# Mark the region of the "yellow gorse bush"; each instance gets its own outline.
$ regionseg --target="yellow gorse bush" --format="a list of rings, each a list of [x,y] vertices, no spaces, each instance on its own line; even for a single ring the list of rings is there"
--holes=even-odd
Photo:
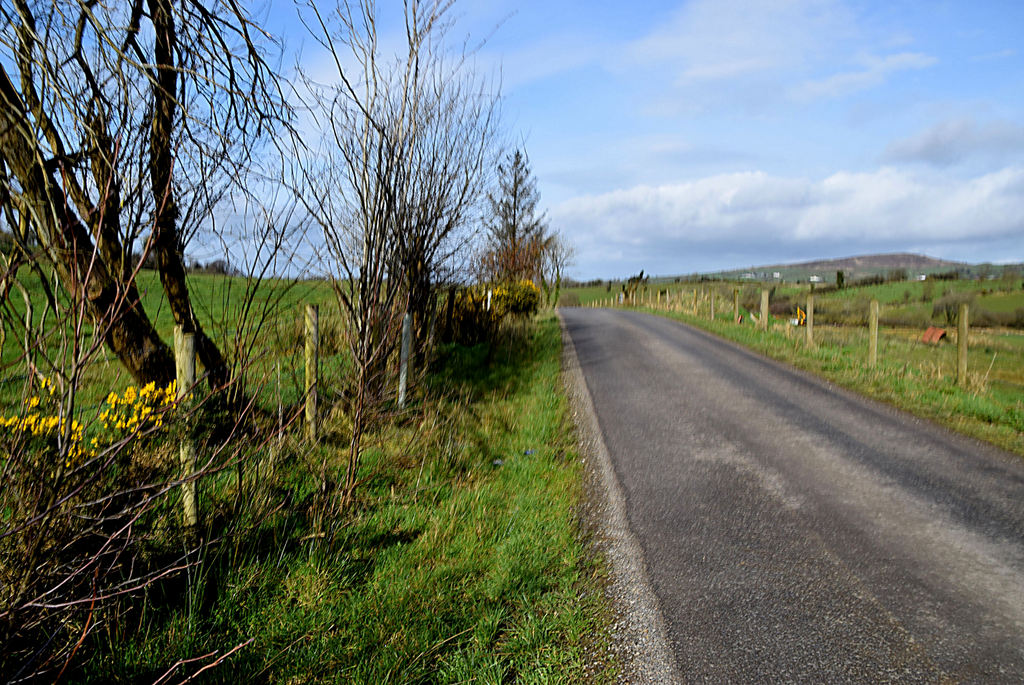
[[[522,280],[517,282],[500,284],[493,289],[494,297],[498,305],[503,311],[513,314],[535,314],[539,307],[541,294],[539,288],[531,280]]]
[[[540,289],[530,280],[489,284],[478,284],[462,288],[458,291],[451,310],[451,327],[449,334],[452,340],[465,344],[475,344],[492,338],[501,323],[509,317],[519,318],[531,316],[538,311],[541,298]]]
[[[531,315],[538,311],[541,295],[540,290],[531,280],[525,279],[518,281],[491,285],[481,284],[465,288],[462,293],[462,299],[473,306],[483,307],[487,300],[487,292],[491,292],[491,310],[495,316],[500,317],[510,314],[517,315]]]
[[[23,417],[0,417],[0,427],[7,429],[10,433],[38,437],[55,437],[61,430],[61,419],[57,416],[43,416],[37,413],[33,413]],[[67,465],[70,466],[73,461],[82,458],[86,453],[83,447],[84,433],[84,428],[81,423],[76,420],[72,420],[70,439],[71,445],[68,451]]]
[[[151,427],[156,428],[162,427],[165,413],[161,410],[173,405],[176,397],[176,381],[172,381],[166,388],[157,388],[153,382],[138,389],[134,386],[127,387],[120,396],[112,391],[105,400],[106,407],[97,417],[105,433],[124,434]]]
[[[71,421],[70,442],[65,465],[69,467],[84,458],[96,456],[100,450],[123,439],[127,436],[150,430],[159,429],[163,426],[166,411],[174,405],[176,398],[176,382],[172,381],[167,387],[159,388],[152,382],[140,388],[131,385],[121,393],[111,392],[107,397],[97,418],[98,434],[91,438],[86,446],[84,425],[77,420]],[[29,437],[45,439],[57,438],[63,428],[60,416],[43,414],[40,410],[43,406],[52,405],[56,390],[52,382],[44,378],[40,383],[41,392],[29,398],[25,403],[28,413],[22,416],[0,417],[0,427],[13,437]]]

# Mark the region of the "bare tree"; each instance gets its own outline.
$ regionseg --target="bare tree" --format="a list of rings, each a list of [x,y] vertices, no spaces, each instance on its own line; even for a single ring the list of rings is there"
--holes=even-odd
[[[285,112],[273,71],[269,68],[251,20],[237,4],[198,0],[140,0],[105,4],[81,0],[15,1],[0,8],[0,51],[0,203],[17,243],[16,264],[41,260],[55,270],[63,290],[82,301],[106,344],[139,382],[167,383],[173,376],[173,358],[143,308],[134,279],[133,248],[148,233],[143,251],[155,253],[162,287],[175,322],[196,335],[198,354],[213,384],[222,387],[229,379],[228,367],[218,346],[206,335],[195,314],[185,278],[183,254],[189,238],[206,223],[226,191],[245,189],[240,180],[258,143]]]
[[[413,315],[415,348],[419,362],[424,360],[429,322],[434,313],[436,290],[448,280],[456,267],[454,259],[468,247],[484,193],[488,164],[498,125],[497,95],[488,82],[477,77],[467,64],[467,54],[460,53],[449,59],[443,51],[443,29],[425,45],[416,77],[421,83],[416,89],[419,94],[410,163],[413,177],[407,187],[396,235],[397,271],[404,273],[410,311]]]
[[[407,220],[404,213],[418,175],[414,164],[424,92],[419,74],[430,38],[436,33],[451,2],[406,3],[405,8],[406,52],[392,61],[384,57],[378,41],[376,7],[372,0],[342,3],[327,16],[312,2],[306,7],[307,26],[334,61],[333,84],[319,84],[307,76],[303,79],[313,114],[326,131],[322,147],[307,158],[299,171],[298,198],[321,231],[333,268],[333,281],[339,305],[348,326],[349,351],[353,364],[352,434],[341,500],[342,507],[350,503],[356,489],[362,437],[372,425],[388,394],[387,363],[394,350],[400,318],[407,305],[405,264],[398,257],[398,237]],[[322,466],[322,491],[328,495],[327,461]]]
[[[106,345],[139,383],[166,386],[174,377],[174,359],[143,307],[137,279],[147,256],[153,255],[168,309],[176,323],[195,333],[198,353],[213,386],[221,389],[232,377],[230,363],[202,327],[185,279],[184,252],[191,239],[213,228],[218,208],[227,201],[251,202],[273,214],[248,237],[258,251],[280,251],[284,234],[270,228],[288,212],[274,212],[247,193],[261,141],[287,115],[274,73],[263,57],[266,36],[236,3],[213,0],[132,0],[118,4],[83,0],[14,0],[0,4],[0,210],[13,238],[0,273],[0,307],[15,314],[7,295],[20,291],[25,301],[24,352],[34,376],[50,376],[59,388],[50,399],[54,433],[31,438],[24,431],[5,434],[0,473],[0,604],[0,673],[57,681],[93,629],[107,620],[106,610],[163,578],[197,564],[195,551],[212,543],[174,534],[178,529],[165,503],[183,484],[239,465],[245,453],[245,441],[231,440],[246,424],[244,407],[234,414],[235,424],[221,426],[227,438],[202,451],[207,460],[185,474],[163,462],[136,460],[134,446],[147,438],[141,428],[93,452],[83,453],[78,392],[88,365]],[[46,305],[35,313],[23,279],[29,270],[38,278]],[[152,555],[157,538],[178,551],[169,557]],[[271,259],[255,259],[250,276],[262,275]],[[245,299],[242,312],[265,312],[264,304]],[[257,337],[248,328],[235,344],[250,344]]]
[[[557,306],[565,270],[573,264],[575,257],[575,249],[560,232],[555,232],[545,242],[546,246],[542,255],[541,280],[547,306]]]

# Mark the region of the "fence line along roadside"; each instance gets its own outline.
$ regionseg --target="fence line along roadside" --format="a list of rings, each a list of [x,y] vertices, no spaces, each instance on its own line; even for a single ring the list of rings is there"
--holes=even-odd
[[[871,368],[875,368],[877,364],[878,338],[878,327],[879,303],[877,299],[871,299],[869,307],[869,342],[868,365]]]
[[[808,295],[806,307],[806,343],[809,348],[813,348],[815,343],[814,342],[813,325],[814,327],[814,294],[813,291]]]
[[[967,303],[961,303],[959,306],[958,316],[957,357],[957,382],[960,387],[967,388],[967,370],[968,362],[967,357],[969,332],[968,327],[969,307]]]
[[[762,289],[760,293],[760,318],[758,322],[758,327],[764,331],[768,330],[769,308],[769,291],[766,289]]]
[[[177,399],[181,408],[184,425],[179,450],[182,484],[182,504],[183,520],[186,527],[194,529],[198,522],[196,491],[196,484],[193,479],[196,464],[197,452],[191,428],[192,417],[190,409],[192,394],[195,383],[195,345],[194,334],[185,332],[181,325],[174,327],[174,335]]]
[[[316,442],[317,436],[317,403],[319,360],[319,309],[317,305],[306,305],[305,316],[305,417],[307,427],[307,435],[310,441]]]
[[[671,311],[685,310],[684,296],[688,290],[692,295],[690,314],[696,317],[701,315],[700,302],[708,301],[708,319],[715,322],[716,312],[716,292],[713,288],[706,290],[695,287],[691,291],[687,288],[679,289],[674,300],[672,288],[666,288],[663,293],[659,287],[653,295],[641,290],[639,294],[634,291],[622,292],[606,298],[602,297],[590,302],[590,307],[643,306]],[[956,381],[958,386],[966,388],[968,384],[969,307],[966,303],[960,303],[957,318],[957,362]],[[878,347],[880,303],[874,298],[869,302],[867,368],[876,368],[878,363]],[[814,325],[815,295],[813,290],[807,295],[804,325],[806,346],[813,349],[816,345]],[[760,316],[755,318],[758,330],[766,331],[770,329],[769,322],[771,317],[769,305],[770,291],[764,287],[760,292]],[[741,324],[740,289],[733,286],[733,323]]]
[[[412,318],[410,313],[406,312],[403,317],[401,345],[400,352],[400,366],[398,396],[398,406],[401,410],[405,405],[410,356],[411,340],[411,324]],[[490,302],[490,297],[491,291],[488,291],[488,305]]]

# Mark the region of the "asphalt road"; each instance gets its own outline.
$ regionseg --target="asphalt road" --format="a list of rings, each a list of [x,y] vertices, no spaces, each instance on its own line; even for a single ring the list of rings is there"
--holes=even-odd
[[[849,393],[679,323],[636,312],[575,308],[562,310],[625,501],[628,522],[644,554],[648,576],[662,613],[679,678],[686,682],[1024,682],[1024,460]]]

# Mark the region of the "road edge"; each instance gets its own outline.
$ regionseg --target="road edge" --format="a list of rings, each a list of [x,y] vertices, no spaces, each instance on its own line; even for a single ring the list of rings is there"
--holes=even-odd
[[[563,382],[575,426],[581,461],[584,465],[587,479],[581,515],[581,525],[593,550],[608,564],[609,578],[604,591],[616,617],[610,630],[611,650],[623,668],[618,682],[652,684],[682,682],[668,642],[665,621],[648,576],[642,549],[628,523],[624,496],[604,441],[588,387],[579,364],[575,346],[561,313],[556,310],[562,337],[562,360]]]

